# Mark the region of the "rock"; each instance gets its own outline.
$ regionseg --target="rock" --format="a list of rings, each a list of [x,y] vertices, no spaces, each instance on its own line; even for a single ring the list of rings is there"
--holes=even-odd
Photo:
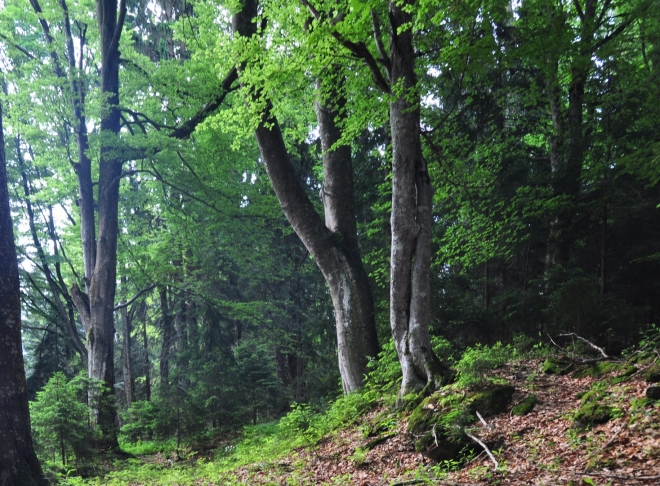
[[[645,380],[649,383],[656,383],[660,382],[660,365],[656,365],[648,370],[647,371],[644,376]]]
[[[573,378],[594,377],[598,377],[611,372],[620,370],[622,367],[620,364],[606,361],[601,361],[603,362],[598,362],[579,369],[575,371],[572,375]]]
[[[484,417],[497,415],[506,411],[509,403],[515,391],[514,387],[510,385],[504,385],[480,391],[473,395],[468,406],[468,411],[473,414],[478,412]]]
[[[606,393],[601,389],[593,389],[582,395],[582,405],[574,417],[574,422],[577,427],[582,428],[593,425],[605,423],[611,419],[613,408],[602,404],[601,401],[606,397]]]
[[[503,385],[460,395],[443,395],[436,393],[424,399],[412,413],[408,422],[407,432],[415,441],[415,449],[431,459],[437,461],[457,458],[463,448],[474,446],[463,433],[463,427],[474,422],[477,410],[484,417],[492,416],[506,411],[515,389],[512,385]]]
[[[656,400],[660,400],[660,386],[652,385],[647,388],[646,393],[646,397],[652,399]]]
[[[518,404],[513,407],[511,413],[516,416],[522,416],[527,414],[531,412],[536,404],[541,402],[539,400],[534,393],[528,396]]]
[[[550,358],[546,359],[542,367],[542,371],[547,374],[566,374],[571,371],[574,367],[573,363],[567,359],[562,357],[563,358]]]
[[[576,414],[574,420],[575,424],[580,428],[584,428],[591,425],[603,424],[610,420],[613,411],[612,407],[607,406],[596,403],[590,403],[581,407]]]

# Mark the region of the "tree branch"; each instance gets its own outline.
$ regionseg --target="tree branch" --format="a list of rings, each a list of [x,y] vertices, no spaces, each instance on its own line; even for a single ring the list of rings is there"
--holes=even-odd
[[[370,70],[375,83],[382,91],[389,94],[391,92],[389,83],[385,78],[380,70],[378,63],[369,50],[366,45],[362,42],[355,43],[345,38],[337,31],[332,31],[331,34],[338,42],[356,56],[357,58],[362,59]],[[323,21],[323,16],[306,0],[300,0],[302,5],[308,8],[311,14],[319,21]]]
[[[129,306],[145,293],[148,292],[154,288],[155,288],[156,284],[152,284],[147,287],[143,289],[136,294],[128,301],[120,304],[114,307],[113,311],[116,311]]]

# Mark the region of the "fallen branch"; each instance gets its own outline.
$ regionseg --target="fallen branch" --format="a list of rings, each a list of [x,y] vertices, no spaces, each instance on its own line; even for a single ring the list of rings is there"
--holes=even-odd
[[[484,450],[493,462],[495,466],[495,470],[499,469],[499,465],[497,461],[487,446],[480,440],[476,437],[466,432],[465,433],[466,435],[475,442],[479,444]]]
[[[561,337],[574,337],[579,339],[586,343],[594,349],[600,352],[604,359],[610,359],[608,355],[605,353],[603,349],[597,346],[586,339],[574,333],[565,333],[567,334],[562,334],[558,336]]]
[[[594,476],[598,476],[615,479],[628,480],[655,480],[660,479],[660,475],[650,476],[625,476],[607,473],[601,472],[595,472],[573,471],[568,470],[570,471],[566,471],[575,475]]]
[[[611,446],[621,433],[624,429],[624,425],[622,425],[618,430],[608,441],[602,448],[602,450],[606,449],[610,446]]]

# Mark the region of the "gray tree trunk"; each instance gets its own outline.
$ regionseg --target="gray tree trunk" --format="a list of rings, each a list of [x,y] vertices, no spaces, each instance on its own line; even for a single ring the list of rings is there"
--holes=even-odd
[[[415,70],[415,56],[412,31],[408,28],[390,38],[390,86],[402,86],[405,91],[390,103],[390,120],[392,143],[392,207],[391,222],[392,234],[390,280],[390,319],[392,331],[403,374],[401,396],[418,390],[427,384],[438,386],[443,383],[448,374],[447,368],[438,361],[431,348],[429,332],[430,310],[430,275],[433,190],[425,161],[423,157],[420,135],[420,101]],[[401,4],[391,1],[389,7],[393,33],[412,21],[412,15],[404,11],[409,2]]]
[[[323,160],[331,165],[327,169],[330,175],[323,199],[328,212],[326,218],[336,230],[328,227],[319,216],[298,179],[289,158],[277,120],[271,112],[271,105],[268,101],[255,134],[262,158],[277,198],[289,222],[318,265],[328,285],[334,306],[338,344],[338,359],[344,392],[349,393],[361,387],[367,370],[368,357],[377,355],[378,347],[373,310],[373,303],[366,274],[357,251],[353,197],[348,198],[348,204],[333,202],[330,192],[352,190],[352,174],[338,174],[339,167],[345,169],[350,161],[350,149],[342,147],[338,151],[326,152]],[[233,17],[233,30],[235,35],[250,37],[256,33],[256,25],[253,21],[257,14],[257,1],[245,0],[242,11]],[[337,127],[329,119],[335,120],[331,111],[321,107],[319,111],[324,149],[339,139]],[[352,222],[345,217],[350,210]],[[340,228],[345,228],[346,234],[342,234]]]

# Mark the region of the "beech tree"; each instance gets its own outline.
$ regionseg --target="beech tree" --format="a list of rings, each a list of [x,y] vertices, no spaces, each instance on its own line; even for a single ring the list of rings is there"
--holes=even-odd
[[[272,110],[272,102],[258,86],[247,86],[246,95],[249,102],[256,106],[258,121],[255,136],[271,183],[287,219],[314,259],[328,284],[335,313],[339,365],[344,392],[349,393],[361,387],[367,371],[368,358],[377,356],[378,348],[373,301],[366,272],[362,264],[358,246],[351,163],[350,147],[340,143],[341,134],[335,122],[343,107],[343,102],[321,100],[317,111],[322,143],[325,180],[321,193],[325,211],[325,223],[320,217],[299,181],[290,160],[279,123]],[[246,0],[242,6],[242,10],[233,16],[232,27],[235,36],[259,44],[256,25],[258,3],[254,0]],[[248,57],[245,62],[260,62]]]

